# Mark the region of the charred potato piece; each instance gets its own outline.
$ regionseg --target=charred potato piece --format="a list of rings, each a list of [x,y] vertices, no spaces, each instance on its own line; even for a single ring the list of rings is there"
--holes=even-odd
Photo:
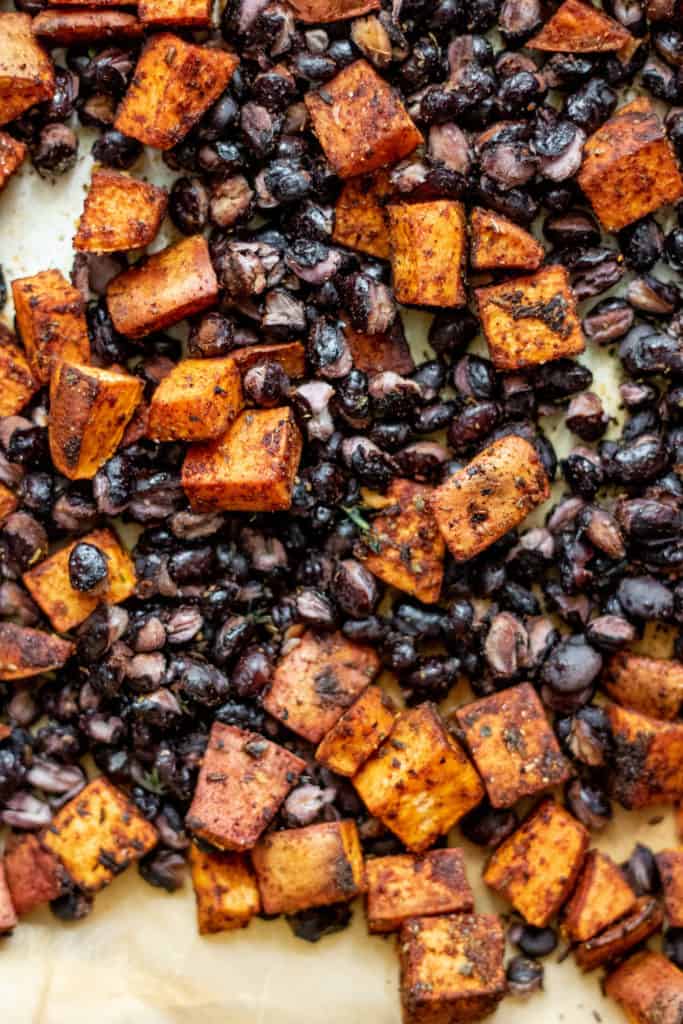
[[[467,235],[464,208],[461,203],[451,200],[435,200],[425,202],[392,204],[388,206],[389,234],[394,289],[397,302],[434,307],[449,307],[465,305],[466,300],[463,279],[463,269],[466,257]]]
[[[59,863],[54,855],[43,847],[36,836],[30,833],[19,834],[13,833],[8,838],[4,852],[3,863],[7,885],[9,889],[13,905],[18,916],[27,914],[37,907],[58,897],[62,889],[62,873]]]
[[[17,914],[13,905],[6,878],[4,865],[0,862],[0,935],[5,935],[12,931],[18,922]]]
[[[0,417],[10,416],[19,413],[39,389],[40,385],[33,375],[31,369],[24,353],[15,343],[14,335],[0,323]]]
[[[365,874],[363,856],[355,821],[348,820],[321,823],[302,828],[271,832],[261,838],[252,851],[252,858],[264,911],[268,914],[292,914],[307,909],[351,900],[365,890]]]
[[[586,143],[578,181],[604,228],[609,231],[617,231],[666,204],[674,203],[683,196],[683,178],[671,145],[660,119],[648,99],[640,98],[623,107],[591,136]]]
[[[366,900],[368,928],[371,933],[383,933],[398,930],[407,918],[472,911],[474,907],[472,891],[466,876],[462,851],[454,848],[429,851],[421,856],[406,854],[371,858],[365,863],[368,883]]]
[[[683,849],[663,850],[657,855],[656,859],[662,886],[665,912],[669,926],[675,928],[683,927]]]
[[[516,370],[583,352],[585,343],[566,269],[558,264],[543,268],[532,275],[476,289],[476,294],[482,326],[492,360],[497,370]]]
[[[165,189],[140,181],[120,172],[103,169],[93,173],[74,243],[75,250],[86,252],[103,253],[141,248],[149,244],[156,236],[166,211],[167,193]]]
[[[290,508],[293,486],[302,452],[302,438],[290,407],[279,407],[272,409],[244,411],[236,418],[222,437],[210,442],[191,446],[186,454],[182,470],[182,484],[194,511],[220,510],[243,511],[282,511]]]
[[[572,942],[585,942],[600,933],[631,911],[636,903],[636,894],[628,883],[622,871],[607,854],[592,849],[587,855],[574,892],[564,911],[563,929]]]
[[[683,796],[683,724],[662,721],[610,703],[607,710],[615,746],[614,756],[611,760],[612,775],[611,782],[612,795],[627,809],[640,808],[654,803],[679,801]]]
[[[55,91],[55,77],[52,62],[36,40],[30,16],[24,13],[0,12],[0,126],[12,121],[26,110],[40,102],[51,99]]]
[[[48,48],[68,47],[78,45],[87,45],[113,40],[136,40],[143,34],[143,25],[133,13],[103,8],[96,10],[79,10],[68,7],[63,9],[51,8],[41,11],[33,20],[33,31]]]
[[[583,863],[589,840],[589,833],[568,811],[550,799],[546,799],[493,853],[483,875],[486,884],[510,902],[529,924],[544,928],[557,912],[570,894]]]
[[[268,692],[263,699],[263,707],[288,728],[314,743],[319,743],[379,672],[380,658],[372,648],[356,644],[348,640],[340,633],[323,634],[319,636],[307,631],[294,647],[281,657],[276,666]]]
[[[156,828],[137,810],[136,805],[102,776],[87,785],[81,792],[58,811],[43,835],[42,844],[59,859],[76,885],[88,892],[96,892],[112,882],[114,878],[132,863],[138,860],[156,845],[158,838]]]
[[[431,494],[430,505],[440,531],[456,561],[467,561],[487,548],[510,530],[519,525],[534,508],[547,499],[550,493],[548,479],[535,448],[526,440],[516,435],[509,435],[493,443],[475,456],[467,466],[456,472]]]
[[[211,0],[140,0],[138,7],[138,16],[144,25],[201,28],[210,26],[212,4]]]
[[[251,918],[261,910],[259,893],[253,872],[244,854],[216,851],[207,851],[192,842],[189,852],[189,860],[196,904],[198,931],[200,935],[209,934],[246,927]]]
[[[114,325],[121,334],[131,338],[139,338],[172,325],[215,304],[218,292],[218,285],[205,239],[199,235],[186,238],[156,253],[113,279],[108,286],[107,302]]]
[[[18,504],[18,500],[15,494],[5,485],[0,483],[0,526],[2,526],[11,513],[15,510]]]
[[[620,24],[589,3],[583,3],[578,0],[565,0],[543,27],[526,45],[532,49],[554,52],[586,53],[616,51],[627,45],[632,39],[631,34]]]
[[[64,632],[72,629],[87,618],[100,603],[118,604],[134,594],[136,583],[136,576],[133,561],[109,529],[101,529],[79,538],[41,562],[23,575],[23,581],[32,596],[57,631]],[[100,550],[108,560],[109,575],[108,588],[102,593],[95,594],[77,590],[71,587],[69,573],[69,555],[78,542],[92,544]]]
[[[188,43],[172,33],[162,33],[152,37],[143,50],[138,62],[133,79],[118,110],[114,125],[117,130],[145,144],[164,150],[171,148],[183,139],[194,125],[226,88],[239,62],[237,57],[225,51]]]
[[[344,178],[359,176],[396,162],[414,150],[422,141],[422,137],[395,92],[374,70],[365,60],[359,60],[345,68],[317,92],[308,92],[304,99],[310,115],[313,129],[327,158],[339,177]]]
[[[683,972],[660,953],[647,950],[634,955],[609,975],[605,983],[605,993],[622,1007],[630,1024],[677,1024],[683,1017]]]
[[[88,364],[90,357],[90,346],[85,313],[85,304],[80,292],[75,288],[56,270],[48,270],[32,276],[12,281],[12,288],[19,334],[24,346],[33,375],[41,385],[48,383],[54,361],[64,359]]]
[[[678,718],[683,702],[683,664],[676,660],[658,659],[626,652],[619,652],[610,659],[602,679],[603,686],[612,699],[622,705],[657,719],[672,720]]]
[[[397,317],[387,332],[372,335],[355,331],[347,323],[343,323],[343,332],[351,353],[355,367],[370,375],[389,370],[402,375],[410,374],[414,371],[415,365],[409,346],[406,340],[401,319]]]
[[[663,920],[663,912],[657,900],[647,897],[640,897],[636,901],[633,911],[609,928],[587,941],[578,945],[574,951],[576,962],[583,972],[588,972],[602,966],[622,959],[627,952],[661,929]]]
[[[265,739],[260,735],[215,722],[212,728],[190,808],[186,818],[187,827],[200,838],[223,850],[243,851],[252,847],[304,770],[305,762],[282,747]]]
[[[353,18],[380,7],[380,0],[293,0],[292,4],[297,19],[305,23],[326,23]]]
[[[352,777],[391,731],[395,717],[393,702],[376,686],[369,686],[329,730],[316,750],[316,760],[337,774]]]
[[[4,187],[8,180],[12,176],[22,163],[26,154],[26,146],[21,142],[15,139],[7,133],[0,131],[0,191]]]
[[[400,935],[400,984],[403,1024],[444,1024],[479,1020],[493,1012],[505,994],[506,984],[503,963],[505,940],[500,918],[494,914],[458,914],[448,916],[412,918],[403,925]]]
[[[14,680],[27,678],[59,668],[66,662],[73,652],[73,644],[58,637],[36,629],[21,626],[8,622],[1,622],[0,627],[0,680]]]
[[[151,400],[148,424],[148,436],[157,441],[185,440],[190,441],[208,440],[223,434],[243,406],[243,400],[240,373],[233,359],[228,357],[213,359],[182,359],[158,385]]]
[[[100,467],[113,455],[142,396],[144,384],[140,378],[130,374],[66,361],[56,364],[50,383],[50,416],[48,431],[50,451],[55,467],[68,479],[92,479]]]
[[[508,219],[493,211],[475,207],[471,214],[470,225],[470,264],[474,270],[494,270],[501,269],[536,270],[543,261],[545,254],[543,247],[530,233]]]
[[[242,376],[254,366],[261,365],[266,362],[277,362],[291,379],[299,379],[305,376],[305,349],[301,342],[295,341],[274,344],[267,343],[237,348],[230,352],[230,356],[237,366]]]
[[[435,706],[426,703],[398,715],[391,734],[354,777],[353,784],[371,813],[382,821],[410,850],[419,853],[432,846],[438,837],[446,833],[469,810],[478,804],[484,796],[483,786],[476,772],[461,747],[446,731]]]
[[[372,174],[347,180],[343,186],[335,207],[335,224],[332,238],[336,243],[388,261],[390,255],[387,215],[385,201],[391,191],[387,171],[379,171]]]
[[[562,754],[537,693],[528,682],[498,692],[460,708],[456,713],[469,752],[483,780],[492,806],[499,808],[509,807],[525,796],[532,796],[567,780],[572,770]]]

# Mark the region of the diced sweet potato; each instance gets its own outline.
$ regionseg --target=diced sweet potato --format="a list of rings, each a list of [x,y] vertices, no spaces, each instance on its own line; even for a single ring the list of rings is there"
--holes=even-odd
[[[136,6],[136,0],[88,0],[87,8],[118,7],[132,7]],[[84,6],[83,0],[48,0],[49,6],[80,7]]]
[[[312,122],[313,129],[330,163],[340,177],[347,178],[362,175],[398,161],[416,148],[422,141],[422,137],[395,92],[374,70],[365,60],[359,60],[345,68],[318,91],[306,93],[305,100]]]
[[[4,865],[0,862],[0,934],[4,935],[12,931],[18,922],[16,911],[12,903],[10,892],[7,884]]]
[[[493,1012],[507,990],[503,963],[505,940],[500,918],[493,914],[458,914],[449,916],[413,918],[404,924],[400,934],[400,983],[403,1024],[446,1024],[479,1020]]]
[[[316,760],[336,773],[348,777],[353,776],[391,731],[395,717],[394,704],[378,686],[369,686],[339,719],[325,735],[316,752]]]
[[[683,178],[671,145],[660,119],[648,99],[642,97],[621,108],[586,141],[578,181],[605,229],[616,231],[656,210],[663,205],[674,203],[683,196]]]
[[[570,773],[570,766],[562,754],[537,693],[529,683],[522,683],[486,697],[458,709],[457,718],[463,732],[466,745],[484,782],[490,802],[495,807],[509,807],[523,797],[533,795],[565,781]]]
[[[14,680],[27,678],[59,668],[66,662],[73,652],[72,644],[56,636],[43,631],[3,621],[0,625],[0,680]]]
[[[50,415],[48,435],[52,460],[61,473],[69,479],[92,479],[98,470],[113,454],[121,441],[124,431],[142,396],[144,384],[140,378],[127,373],[79,364],[75,362],[63,361],[56,365],[50,384]]]
[[[563,357],[577,355],[584,350],[585,342],[576,310],[576,305],[566,269],[558,264],[543,268],[532,275],[476,289],[476,295],[483,329],[492,360],[497,370],[517,370]]]
[[[305,762],[282,747],[257,734],[215,722],[211,731],[192,802],[186,820],[187,826],[198,836],[220,849],[242,851],[251,848],[274,816],[282,802],[305,768]]]
[[[433,845],[437,838],[447,832],[468,811],[478,804],[484,796],[484,789],[476,772],[461,747],[446,731],[435,706],[426,703],[400,714],[389,737],[367,761],[353,779],[353,784],[371,813],[395,833],[411,851],[421,852]]]
[[[18,500],[15,494],[5,485],[0,483],[0,527],[16,508],[18,504]]]
[[[606,691],[617,703],[655,718],[671,720],[678,718],[683,702],[683,665],[680,661],[648,657],[627,652],[619,652],[610,659],[601,681]]]
[[[90,346],[85,313],[85,304],[80,292],[69,283],[58,270],[48,270],[32,276],[11,281],[19,334],[25,349],[33,375],[43,385],[49,381],[53,362],[60,358],[88,364],[90,357]]]
[[[30,833],[19,834],[14,833],[9,836],[5,847],[3,863],[7,883],[15,910],[19,917],[27,914],[37,907],[58,897],[62,888],[62,873],[59,863],[53,854],[43,847],[36,836]]]
[[[114,878],[132,863],[138,860],[156,845],[158,838],[156,829],[137,809],[128,797],[102,776],[88,784],[81,792],[58,811],[43,835],[43,845],[59,859],[75,883],[87,892],[96,892],[112,882]]]
[[[508,435],[485,448],[464,468],[456,472],[431,494],[430,504],[438,526],[450,550],[457,561],[465,561],[480,553],[510,530],[519,525],[532,510],[549,497],[549,485],[547,476],[535,448],[526,440],[516,435]]]
[[[119,332],[130,338],[139,338],[172,325],[215,304],[218,292],[218,286],[205,239],[199,235],[186,238],[153,255],[113,279],[108,287],[107,302],[114,325]]]
[[[572,942],[583,942],[602,932],[632,910],[636,903],[636,895],[621,870],[608,855],[592,849],[587,855],[574,892],[566,908],[563,924],[564,930]]]
[[[267,343],[241,347],[232,351],[230,355],[237,366],[242,376],[252,367],[270,361],[278,363],[284,370],[290,378],[295,380],[303,377],[305,373],[305,349],[300,341],[277,343]]]
[[[53,48],[100,43],[111,40],[135,40],[141,37],[144,27],[133,13],[103,8],[96,10],[83,10],[66,7],[64,8],[49,8],[40,12],[33,20],[33,29],[37,37],[49,48]]]
[[[637,899],[633,911],[609,928],[587,941],[578,945],[574,951],[576,962],[583,972],[588,972],[602,966],[622,959],[627,952],[646,940],[650,936],[662,928],[663,912],[656,899],[648,897],[642,897]]]
[[[474,907],[472,891],[466,876],[462,851],[454,848],[429,851],[421,856],[409,855],[397,855],[371,858],[365,863],[368,883],[366,904],[369,932],[376,933],[396,931],[407,918],[472,911]]]
[[[4,723],[0,723],[0,742],[5,739],[11,735],[12,731],[11,727]]]
[[[411,374],[416,367],[407,342],[400,317],[396,318],[388,331],[373,335],[355,331],[344,321],[343,332],[351,353],[355,367],[370,375],[390,370],[402,375]]]
[[[564,0],[553,16],[544,24],[542,28],[526,45],[530,48],[544,51],[582,53],[616,51],[628,44],[632,38],[631,34],[620,24],[589,3],[584,3],[579,0]]]
[[[212,4],[211,0],[140,0],[138,7],[138,16],[143,24],[155,26],[188,27],[198,28],[210,26]]]
[[[184,359],[160,382],[153,395],[149,411],[148,436],[157,441],[185,440],[190,441],[208,440],[223,434],[243,406],[243,400],[240,373],[233,359],[228,357],[215,359]]]
[[[210,442],[191,446],[186,454],[182,470],[182,483],[190,503],[196,512],[220,509],[236,511],[283,511],[290,507],[294,479],[297,473],[302,449],[302,438],[290,407],[279,407],[272,409],[244,411],[236,418],[222,437]]]
[[[0,323],[0,417],[14,415],[20,412],[39,388],[39,383],[35,380],[28,362],[24,353],[14,342],[14,335]]]
[[[475,207],[471,214],[470,225],[470,264],[475,270],[519,269],[536,270],[543,261],[545,254],[543,247],[530,233],[508,219],[493,211]]]
[[[608,704],[607,711],[615,745],[614,757],[609,761],[612,770],[611,787],[613,796],[628,809],[644,807],[654,803],[678,801],[683,797],[683,724],[663,721],[620,707],[615,704]]]
[[[0,191],[9,179],[16,171],[24,160],[26,153],[26,146],[5,132],[0,131]]]
[[[388,223],[385,201],[391,191],[387,171],[379,171],[372,174],[346,180],[344,184],[335,207],[335,221],[333,240],[337,243],[388,261],[390,254]]]
[[[107,529],[101,529],[79,538],[41,562],[24,574],[23,581],[31,595],[58,632],[68,631],[81,623],[102,603],[118,604],[134,594],[136,583],[136,576],[133,561],[119,543],[114,533]],[[88,543],[97,547],[108,559],[109,578],[108,587],[104,592],[95,594],[71,588],[68,565],[69,556],[76,543]]]
[[[380,0],[293,0],[292,5],[295,11],[297,19],[306,23],[326,23],[353,18],[380,7]]]
[[[661,851],[656,858],[663,891],[664,904],[668,925],[673,928],[683,927],[683,849],[672,849]]]
[[[183,139],[194,125],[226,88],[239,62],[237,57],[223,50],[190,44],[170,33],[162,33],[152,37],[143,50],[138,62],[133,79],[118,110],[115,125],[117,130],[146,144],[163,150],[171,148]]]
[[[394,289],[397,300],[402,303],[436,307],[448,307],[464,305],[466,298],[463,282],[463,268],[466,257],[467,235],[464,209],[461,203],[453,200],[434,200],[425,202],[392,204],[387,207],[389,222],[389,235]]]
[[[267,914],[294,913],[310,908],[351,900],[365,890],[365,874],[363,856],[355,821],[348,820],[321,823],[302,828],[271,832],[261,838],[252,851],[252,858],[264,910]]]
[[[497,848],[490,859],[483,876],[485,883],[510,902],[529,924],[539,927],[545,927],[570,895],[582,865],[589,841],[589,833],[568,811],[550,799],[545,799],[520,827]]]
[[[156,236],[166,211],[167,199],[166,190],[116,171],[101,169],[93,173],[74,243],[74,247],[77,251],[102,253],[141,248],[149,244]]]
[[[55,77],[52,62],[36,40],[33,30],[31,16],[16,12],[0,12],[0,126],[12,121],[29,108],[40,102],[48,100],[53,96],[55,89]]]
[[[400,590],[413,595],[426,604],[439,600],[444,568],[445,544],[429,505],[429,498],[434,489],[405,479],[396,478],[392,482],[385,496],[376,496],[382,501],[383,511],[373,518],[370,530],[363,535],[356,552],[357,556],[375,576]]]
[[[215,933],[245,927],[254,915],[260,911],[260,899],[255,877],[244,855],[237,853],[204,850],[194,843],[190,845],[189,860],[196,903],[198,931],[200,935]]]
[[[340,633],[329,633],[318,636],[307,631],[294,646],[277,663],[269,689],[262,702],[266,710],[293,731],[314,743],[319,743],[377,674],[380,667],[379,657],[372,648],[356,644],[348,640]]]
[[[605,993],[621,1006],[630,1024],[677,1024],[683,1017],[683,972],[660,953],[646,950],[634,955],[608,976],[605,985]]]

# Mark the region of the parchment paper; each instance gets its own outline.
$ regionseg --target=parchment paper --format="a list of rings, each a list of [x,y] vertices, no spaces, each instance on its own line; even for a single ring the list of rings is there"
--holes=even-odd
[[[200,938],[196,931],[194,899],[188,876],[183,890],[173,895],[148,887],[132,868],[96,898],[94,912],[81,923],[63,924],[43,909],[22,920],[11,937],[0,941],[0,1020],[5,1024],[308,1024],[398,1024],[398,964],[393,938],[367,937],[361,903],[355,905],[353,927],[312,945],[293,938],[285,921],[253,921],[247,930]],[[41,179],[27,166],[0,195],[0,260],[8,280],[55,266],[68,274],[72,261],[71,242],[90,172],[90,133],[81,133],[81,155],[76,169],[54,185]],[[591,1021],[624,1024],[620,1011],[600,994],[599,971],[582,977],[571,957],[557,965],[558,952],[545,960],[545,992],[526,1001],[506,998],[493,1019],[499,1024],[584,1024]],[[608,830],[594,836],[594,844],[622,861],[638,840],[658,849],[675,844],[671,808],[650,808],[639,814],[618,811]],[[581,358],[596,372],[595,387],[611,415],[618,416],[618,399],[611,361],[594,348]],[[456,829],[451,843],[465,847],[478,910],[510,910],[481,886],[482,852],[463,841]],[[407,313],[405,319],[418,358],[424,358],[424,317]],[[571,443],[557,419],[544,424],[560,455],[565,453]],[[662,630],[648,632],[642,650],[666,653],[669,639]],[[162,182],[161,164],[146,157],[133,173]],[[457,688],[452,702],[464,703],[465,691]],[[163,234],[153,248],[167,243]]]

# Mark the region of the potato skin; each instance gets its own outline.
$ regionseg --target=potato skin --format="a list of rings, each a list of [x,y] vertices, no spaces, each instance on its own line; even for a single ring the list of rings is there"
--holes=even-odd
[[[134,249],[146,246],[156,237],[166,210],[168,196],[166,190],[116,171],[101,169],[93,173],[74,243],[76,251],[103,253]]]
[[[144,27],[134,14],[102,8],[98,10],[77,10],[66,7],[65,9],[49,8],[40,12],[33,20],[33,31],[48,48],[87,44],[112,40],[135,40],[141,37]]]
[[[305,349],[301,342],[294,341],[274,344],[266,343],[241,347],[231,351],[230,356],[236,364],[242,376],[252,367],[270,361],[277,362],[284,370],[291,379],[299,379],[305,376]]]
[[[368,885],[366,899],[368,930],[373,934],[398,930],[407,918],[459,912],[471,912],[474,907],[473,894],[466,876],[462,851],[456,848],[431,850],[420,856],[408,854],[369,858],[366,863]]]
[[[348,777],[352,777],[391,731],[395,717],[394,704],[378,686],[369,686],[338,720],[324,736],[316,751],[316,760],[336,773]]]
[[[0,627],[0,680],[14,680],[28,678],[61,667],[73,653],[73,644],[58,637],[40,630],[21,626],[8,622],[1,622]]]
[[[588,972],[604,965],[618,961],[631,949],[662,928],[663,912],[656,899],[649,897],[639,897],[631,913],[601,933],[575,947],[574,953],[577,964],[583,972]]]
[[[605,984],[605,992],[611,998],[617,1001],[632,1024],[678,1024],[683,1014],[683,973],[669,960],[660,953],[645,949],[629,958],[607,977]]]
[[[27,914],[37,907],[58,897],[62,889],[62,870],[55,856],[43,847],[36,836],[31,833],[19,834],[11,833],[6,842],[3,859],[6,880],[14,907],[18,916]]]
[[[470,263],[473,269],[479,270],[492,269],[513,269],[536,270],[543,261],[545,254],[543,247],[528,231],[494,211],[478,208],[474,208],[470,218]]]
[[[15,139],[7,133],[0,131],[0,191],[9,179],[21,165],[26,155],[26,146],[20,141]]]
[[[140,0],[138,7],[138,16],[144,25],[180,27],[208,27],[211,22],[211,0]]]
[[[18,331],[26,352],[32,374],[41,385],[48,384],[54,362],[61,359],[88,364],[90,357],[90,346],[85,313],[85,304],[80,292],[69,283],[58,270],[47,270],[30,277],[13,280],[11,284],[17,320]]]
[[[16,12],[0,12],[0,125],[11,122],[26,110],[39,102],[51,99],[55,91],[55,76],[52,62],[36,40],[31,17],[27,14]]]
[[[660,802],[680,801],[683,796],[683,724],[663,721],[609,703],[606,708],[615,744],[615,752],[611,764],[612,774],[610,782],[612,795],[627,809],[636,809]]]
[[[624,651],[614,655],[608,663],[601,679],[601,684],[614,701],[626,707],[658,719],[673,720],[678,717],[683,701],[683,664],[675,659],[660,659],[639,655]]]
[[[181,440],[194,441],[206,440],[222,435],[243,406],[243,399],[240,373],[233,359],[229,357],[214,359],[182,359],[157,386],[150,404],[148,423],[148,436],[157,441]]]
[[[434,200],[425,202],[392,204],[387,207],[389,222],[389,235],[394,289],[397,301],[401,303],[435,307],[450,307],[464,305],[466,298],[463,282],[463,269],[466,256],[467,238],[464,208],[461,203],[451,200]]]
[[[241,854],[203,849],[193,842],[189,850],[189,861],[196,901],[198,931],[200,935],[211,934],[246,927],[253,916],[260,912],[260,897],[253,872],[245,856]]]
[[[304,100],[310,115],[313,129],[330,163],[341,178],[355,177],[396,162],[414,150],[422,141],[422,137],[396,94],[365,60],[358,60],[341,71],[319,91],[306,93]]]
[[[623,26],[591,5],[575,0],[565,0],[544,26],[526,45],[530,48],[544,51],[584,53],[616,51],[627,45],[634,38]]]
[[[382,259],[390,259],[390,249],[388,231],[388,221],[385,201],[391,192],[388,172],[381,170],[370,174],[346,180],[338,197],[335,209],[335,224],[332,239],[337,243]]]
[[[16,343],[15,336],[0,323],[0,417],[18,414],[39,389],[40,384],[34,377],[24,352]]]
[[[621,870],[608,855],[597,850],[590,850],[587,855],[572,897],[566,907],[562,925],[563,930],[572,942],[585,942],[600,933],[631,911],[636,906],[636,895]]]

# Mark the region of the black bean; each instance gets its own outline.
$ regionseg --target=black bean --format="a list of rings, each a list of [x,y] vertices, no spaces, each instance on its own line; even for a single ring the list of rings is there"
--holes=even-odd
[[[650,849],[641,843],[637,843],[624,867],[627,879],[638,896],[648,896],[658,894],[661,884],[658,867],[655,857]]]
[[[526,996],[543,988],[543,966],[538,961],[528,957],[520,956],[514,956],[507,965],[506,972],[507,991],[511,994],[517,996]]]

